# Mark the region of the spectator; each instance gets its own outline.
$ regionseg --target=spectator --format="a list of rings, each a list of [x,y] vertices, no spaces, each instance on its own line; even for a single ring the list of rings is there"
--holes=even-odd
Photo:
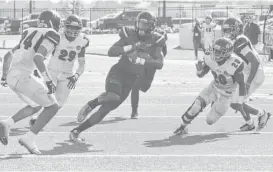
[[[254,17],[252,16],[250,16],[247,21],[247,23],[244,29],[244,34],[247,36],[254,47],[255,49],[258,47],[256,47],[258,43],[258,40],[259,36],[261,33],[259,25],[253,22],[254,21]]]
[[[196,61],[198,58],[198,50],[200,46],[202,46],[200,47],[204,50],[202,51],[205,51],[201,42],[201,32],[202,32],[200,24],[198,20],[196,18],[195,22],[196,22],[194,27],[193,30],[193,41],[195,56]]]

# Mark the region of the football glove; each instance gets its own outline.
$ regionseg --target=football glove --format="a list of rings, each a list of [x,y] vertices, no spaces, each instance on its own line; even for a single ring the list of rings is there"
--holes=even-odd
[[[6,78],[2,77],[1,80],[1,84],[3,87],[7,87],[7,83]]]
[[[67,86],[69,89],[75,89],[75,86],[79,76],[80,75],[76,73],[76,74],[73,75],[67,78],[69,81],[69,82]]]
[[[52,94],[55,93],[56,89],[56,87],[52,80],[48,81],[46,81],[46,85],[48,89],[48,94]]]
[[[204,64],[204,62],[203,61],[199,61],[194,65],[196,65],[196,69],[198,72],[203,70]]]

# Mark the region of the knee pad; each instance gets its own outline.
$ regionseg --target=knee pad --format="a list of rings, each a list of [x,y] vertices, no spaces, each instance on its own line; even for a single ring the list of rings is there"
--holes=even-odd
[[[99,101],[103,104],[113,103],[117,103],[120,102],[120,95],[119,95],[115,93],[110,92],[106,92],[102,94],[99,96]]]
[[[206,106],[206,104],[204,100],[200,97],[198,97],[191,106],[187,109],[186,113],[182,116],[182,120],[186,123],[190,123],[199,113],[203,111],[203,110]]]

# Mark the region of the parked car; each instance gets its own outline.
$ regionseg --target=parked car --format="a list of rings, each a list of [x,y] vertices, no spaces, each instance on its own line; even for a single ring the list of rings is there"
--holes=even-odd
[[[99,23],[98,29],[103,29],[101,30],[110,29],[114,29],[118,30],[123,26],[133,26],[135,23],[135,19],[138,15],[138,14],[142,12],[143,11],[124,11],[116,13],[110,14],[107,15],[107,16],[100,18]]]

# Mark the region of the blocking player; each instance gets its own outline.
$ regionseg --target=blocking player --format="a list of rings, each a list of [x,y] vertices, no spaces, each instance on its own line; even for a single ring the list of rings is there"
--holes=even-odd
[[[58,105],[53,94],[55,92],[56,88],[48,72],[44,63],[45,57],[59,44],[60,38],[57,32],[58,32],[60,25],[60,18],[58,12],[46,10],[41,13],[38,18],[38,28],[29,28],[24,31],[21,39],[17,46],[5,55],[4,59],[2,81],[3,85],[7,84],[19,97],[22,100],[28,104],[28,105],[20,110],[14,115],[6,120],[0,122],[0,140],[4,145],[8,144],[9,129],[16,122],[24,118],[32,115],[40,110],[42,105],[44,108],[37,120],[28,133],[23,137],[19,139],[19,143],[27,149],[31,154],[41,154],[35,143],[36,136],[52,118],[58,112]],[[42,75],[43,81],[38,79],[32,75],[33,71],[36,67]]]
[[[213,103],[209,112],[206,117],[206,121],[208,125],[211,125],[218,121],[218,119],[224,115],[227,111],[231,102],[234,93],[235,93],[238,85],[239,89],[239,97],[237,105],[243,113],[242,105],[246,91],[245,87],[243,69],[244,71],[244,64],[242,60],[236,55],[232,54],[233,50],[233,44],[231,40],[227,38],[219,38],[213,46],[212,53],[211,55],[205,55],[203,65],[197,64],[197,76],[201,78],[207,74],[210,70],[215,79],[204,89],[200,93],[193,103],[182,116],[182,123],[180,127],[175,130],[174,134],[185,134],[187,130],[186,126],[191,123],[194,118],[197,117],[200,112],[202,112],[205,107],[210,104]]]
[[[131,93],[131,101],[132,109],[131,118],[133,119],[137,119],[138,117],[138,112],[139,94],[139,90],[143,91],[141,92],[146,92],[150,89],[156,70],[154,69],[145,69],[144,75],[138,76],[133,86]],[[163,29],[157,28],[153,31],[156,32],[157,32],[164,36],[167,41],[167,33]],[[162,49],[163,56],[165,57],[167,53],[167,45],[165,44]]]
[[[212,47],[213,42],[215,37],[214,38],[215,32],[214,34],[215,30],[216,24],[212,23],[212,18],[211,16],[207,16],[205,19],[205,23],[202,26],[203,37],[204,49],[205,47],[206,51],[209,51]]]
[[[79,16],[75,15],[69,15],[64,22],[64,29],[59,32],[60,36],[60,42],[58,46],[54,50],[51,58],[47,67],[50,75],[53,81],[56,85],[56,90],[55,95],[60,108],[63,106],[69,95],[71,90],[74,89],[77,81],[84,71],[85,65],[85,50],[89,45],[89,41],[81,31],[82,27],[82,22]],[[35,118],[30,119],[30,126],[35,122]],[[78,62],[78,67],[75,73],[75,66],[77,60]]]
[[[238,55],[242,59],[245,64],[245,68],[244,70],[246,86],[247,94],[245,97],[245,100],[243,104],[244,113],[243,117],[246,122],[239,130],[246,131],[250,131],[255,129],[254,121],[249,114],[258,115],[258,125],[256,130],[259,131],[264,128],[267,122],[270,117],[272,115],[264,110],[257,109],[246,103],[246,101],[263,83],[265,78],[265,74],[259,58],[258,54],[253,47],[250,41],[247,37],[243,35],[243,24],[239,19],[231,17],[223,22],[222,31],[226,37],[230,38],[233,42],[234,49],[234,53]],[[231,106],[234,110],[239,111],[238,107],[236,105],[238,98],[238,92],[234,97],[233,104],[232,102]]]
[[[109,50],[107,54],[111,57],[116,57],[121,56],[120,60],[114,65],[111,68],[106,79],[105,87],[106,91],[83,106],[78,115],[78,121],[83,121],[92,110],[98,106],[100,106],[98,110],[88,119],[70,132],[70,139],[73,141],[81,141],[79,134],[89,128],[100,122],[108,113],[116,108],[127,98],[138,75],[142,75],[145,71],[145,69],[161,69],[163,66],[163,59],[162,48],[165,44],[165,37],[153,31],[155,28],[156,18],[151,12],[142,12],[137,16],[134,30],[124,26],[119,34],[120,38]]]

